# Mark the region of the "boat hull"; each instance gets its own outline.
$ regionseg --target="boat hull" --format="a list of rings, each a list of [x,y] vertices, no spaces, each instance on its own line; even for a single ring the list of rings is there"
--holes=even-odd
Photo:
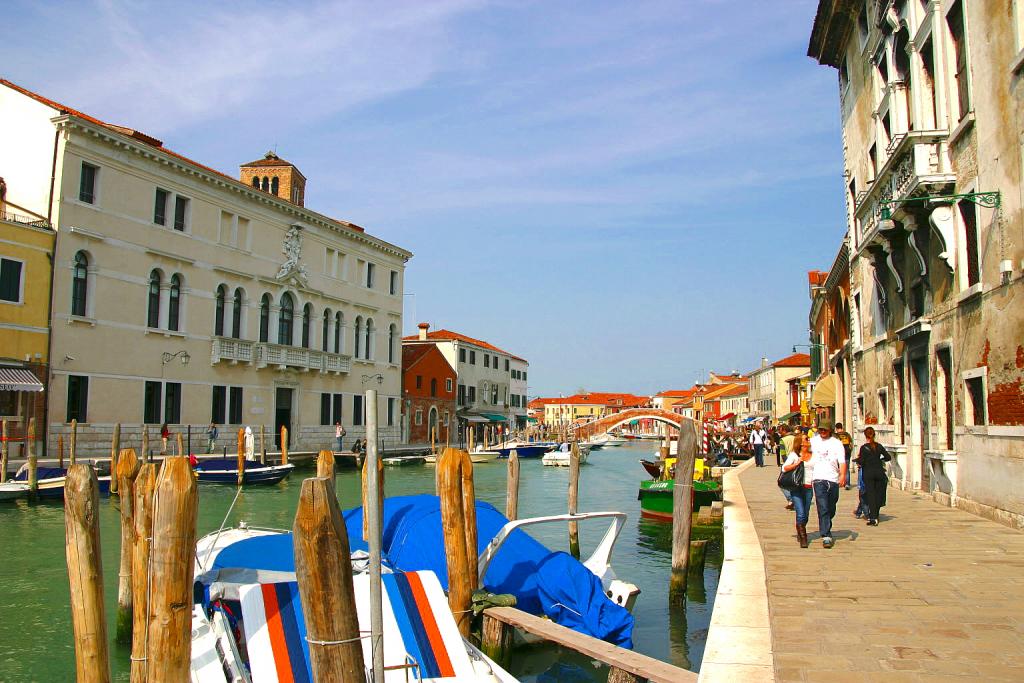
[[[491,449],[498,452],[500,458],[507,458],[512,450],[516,450],[517,455],[520,459],[527,458],[541,458],[552,446],[545,444],[543,445],[520,445],[508,448],[499,448]]]
[[[14,500],[28,496],[28,488],[27,484],[9,482],[0,485],[0,502]]]
[[[662,481],[651,480],[642,482],[638,495],[641,506],[641,518],[663,521],[672,521],[673,506],[674,480]],[[694,481],[692,492],[692,510],[696,510],[713,502],[720,499],[721,495],[720,485],[716,482]]]
[[[294,469],[294,465],[289,463],[285,465],[269,466],[255,466],[251,469],[246,468],[243,478],[243,485],[271,485],[276,484],[285,479]],[[198,482],[203,483],[233,485],[237,485],[238,469],[226,470],[204,470],[197,467],[195,471]]]

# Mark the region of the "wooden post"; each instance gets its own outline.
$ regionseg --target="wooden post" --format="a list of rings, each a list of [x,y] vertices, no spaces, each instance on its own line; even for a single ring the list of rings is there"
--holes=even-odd
[[[198,500],[197,485],[187,457],[165,457],[157,479],[153,508],[153,529],[150,560],[150,577],[147,664],[149,683],[177,683],[190,679],[191,616],[193,600],[193,570]]]
[[[58,465],[60,469],[64,469],[64,448],[63,435],[58,435]],[[111,485],[113,488],[113,483],[116,477],[112,477],[111,481]],[[113,475],[113,470],[111,472]]]
[[[512,643],[513,629],[499,620],[488,616],[486,610],[483,614],[481,648],[485,654],[501,666],[508,664],[508,656]]]
[[[367,512],[369,503],[368,488],[368,470],[370,458],[365,456],[362,465],[362,480],[361,485],[363,513],[363,524],[362,535],[364,541],[369,541],[369,522]],[[378,499],[378,504],[380,509],[381,519],[383,519],[384,479],[384,469],[382,460],[378,459],[377,463]]]
[[[458,451],[461,455],[461,485],[466,547],[467,551],[467,572],[470,585],[470,595],[478,589],[478,534],[476,521],[475,500],[475,487],[473,465],[468,453],[464,451]]]
[[[71,465],[76,464],[77,456],[77,419],[73,419],[71,422],[71,429],[69,447],[69,461]]]
[[[260,460],[261,464],[266,464],[266,458],[265,435],[265,427],[262,423],[260,426],[260,454],[261,452]]]
[[[280,431],[281,453],[281,464],[284,465],[288,463],[288,430],[286,426],[282,425]]]
[[[646,679],[619,668],[611,667],[607,679],[607,683],[643,683]]]
[[[469,426],[469,441],[468,446],[469,446],[468,450],[473,452],[475,444],[475,426]]]
[[[7,478],[8,452],[8,430],[7,421],[5,418],[2,422],[2,433],[0,433],[0,457],[0,483],[6,482]]]
[[[508,462],[507,484],[506,507],[506,516],[510,521],[518,518],[519,475],[520,467],[518,454],[516,449],[512,449],[509,455]]]
[[[329,450],[321,450],[318,455],[317,462],[317,478],[324,478],[329,479],[333,484],[335,476],[335,457],[333,451]]]
[[[148,425],[142,425],[142,439],[141,443],[142,453],[142,459],[144,463],[150,462],[149,443]]]
[[[570,515],[575,515],[578,510],[579,480],[580,454],[578,442],[573,440],[570,455],[569,487],[568,494],[568,511]],[[574,521],[569,521],[569,535],[570,553],[575,559],[580,559],[580,548],[578,523]]]
[[[692,518],[693,473],[698,444],[697,424],[690,419],[681,424],[678,442],[675,481],[673,491],[673,518],[671,572],[669,596],[672,604],[681,604],[685,599]]]
[[[118,480],[120,493],[121,540],[118,588],[118,603],[116,616],[115,641],[123,645],[131,644],[133,624],[132,575],[132,559],[135,534],[133,512],[133,481],[138,472],[139,462],[133,449],[125,449],[117,458],[117,469],[112,472],[111,482]]]
[[[110,487],[110,492],[116,494],[119,490],[119,483],[115,474],[117,470],[117,458],[120,452],[120,423],[116,423],[113,428],[111,448],[110,465],[111,478]]]
[[[38,474],[37,469],[38,465],[35,447],[35,417],[29,418],[28,427],[26,434],[26,444],[29,448],[28,461],[28,478],[29,494],[30,498],[35,498],[38,488]]]
[[[190,455],[185,451],[183,442],[183,438],[180,431],[176,434],[177,452],[178,457]]]
[[[149,564],[152,530],[153,497],[157,475],[156,465],[152,463],[144,463],[141,467],[133,484],[133,505],[134,539],[132,557],[132,577],[133,631],[138,637],[133,638],[131,652],[131,683],[145,683],[147,672],[146,662],[148,613]]]
[[[699,577],[702,574],[705,567],[706,549],[707,539],[690,540],[688,564],[688,572]]]
[[[65,479],[65,503],[66,549],[76,661],[77,682],[97,683],[110,681],[106,623],[104,609],[101,551],[99,528],[98,480],[92,466],[72,464]]]
[[[296,576],[304,609],[311,667],[314,681],[339,681],[343,683],[363,683],[366,679],[356,609],[347,532],[338,505],[333,485],[326,478],[305,479],[302,485],[293,531]]]
[[[237,485],[242,486],[244,482],[245,460],[245,443],[244,445],[245,435],[244,428],[239,428],[237,435]]]
[[[467,452],[446,448],[438,462],[439,474],[439,495],[448,573],[448,595],[450,608],[464,637],[469,635],[471,620],[470,610],[472,589],[472,583],[469,574],[469,555],[467,543],[467,528],[463,496],[461,491],[463,455],[468,456]]]

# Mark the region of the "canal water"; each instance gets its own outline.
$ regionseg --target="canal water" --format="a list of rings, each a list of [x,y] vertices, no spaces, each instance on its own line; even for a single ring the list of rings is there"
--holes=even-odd
[[[640,520],[637,485],[646,475],[637,460],[655,451],[654,441],[591,452],[589,462],[580,469],[580,511],[617,510],[629,514],[613,556],[613,567],[620,578],[637,584],[642,590],[635,607],[635,650],[693,671],[699,670],[721,567],[721,532],[695,529],[695,537],[709,537],[703,585],[691,585],[684,610],[669,610],[667,595],[671,547],[671,525]],[[66,569],[63,508],[61,504],[20,502],[0,505],[0,682],[72,680],[74,673],[74,655]],[[608,671],[589,659],[548,644],[520,648],[509,668],[515,676],[528,681],[604,681]],[[302,478],[315,475],[311,470],[298,470],[280,486],[246,488],[239,496],[228,524],[243,520],[254,525],[288,529],[292,524]],[[520,513],[522,517],[565,513],[566,509],[568,469],[542,466],[539,459],[521,460]],[[119,519],[115,499],[101,502],[101,530],[105,591],[112,637],[118,565]],[[403,495],[433,492],[435,467],[421,464],[386,468],[386,495]],[[235,488],[203,484],[200,489],[199,536],[219,528],[235,496]],[[474,466],[476,496],[504,510],[506,467],[504,461]],[[336,481],[340,503],[345,509],[359,505],[360,478],[355,470],[340,470]],[[553,550],[568,550],[566,527],[538,527],[530,533]],[[110,645],[114,680],[128,681],[129,648]],[[580,525],[584,558],[600,538],[606,524],[596,521]]]

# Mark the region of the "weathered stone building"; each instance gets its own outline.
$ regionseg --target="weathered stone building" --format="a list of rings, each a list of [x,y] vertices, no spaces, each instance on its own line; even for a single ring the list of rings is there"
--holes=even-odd
[[[850,241],[851,345],[854,361],[855,423],[859,429],[871,423],[896,456],[894,484],[933,493],[936,499],[1019,527],[1024,524],[1024,217],[1021,213],[1024,127],[1022,68],[1024,61],[1024,3],[1019,0],[821,0],[809,43],[809,56],[838,70]]]
[[[812,271],[808,274],[811,303],[809,322],[811,331],[810,360],[810,380],[813,384],[810,406],[813,413],[830,421],[843,423],[844,428],[850,428],[852,421],[853,391],[853,367],[850,345],[850,305],[849,252],[845,238],[828,272]]]

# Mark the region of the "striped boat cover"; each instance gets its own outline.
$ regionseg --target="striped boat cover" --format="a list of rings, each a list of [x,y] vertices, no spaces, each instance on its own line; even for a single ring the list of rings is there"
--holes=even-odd
[[[311,683],[312,677],[306,632],[297,583],[292,582],[249,585],[240,590],[245,635],[253,683]]]

